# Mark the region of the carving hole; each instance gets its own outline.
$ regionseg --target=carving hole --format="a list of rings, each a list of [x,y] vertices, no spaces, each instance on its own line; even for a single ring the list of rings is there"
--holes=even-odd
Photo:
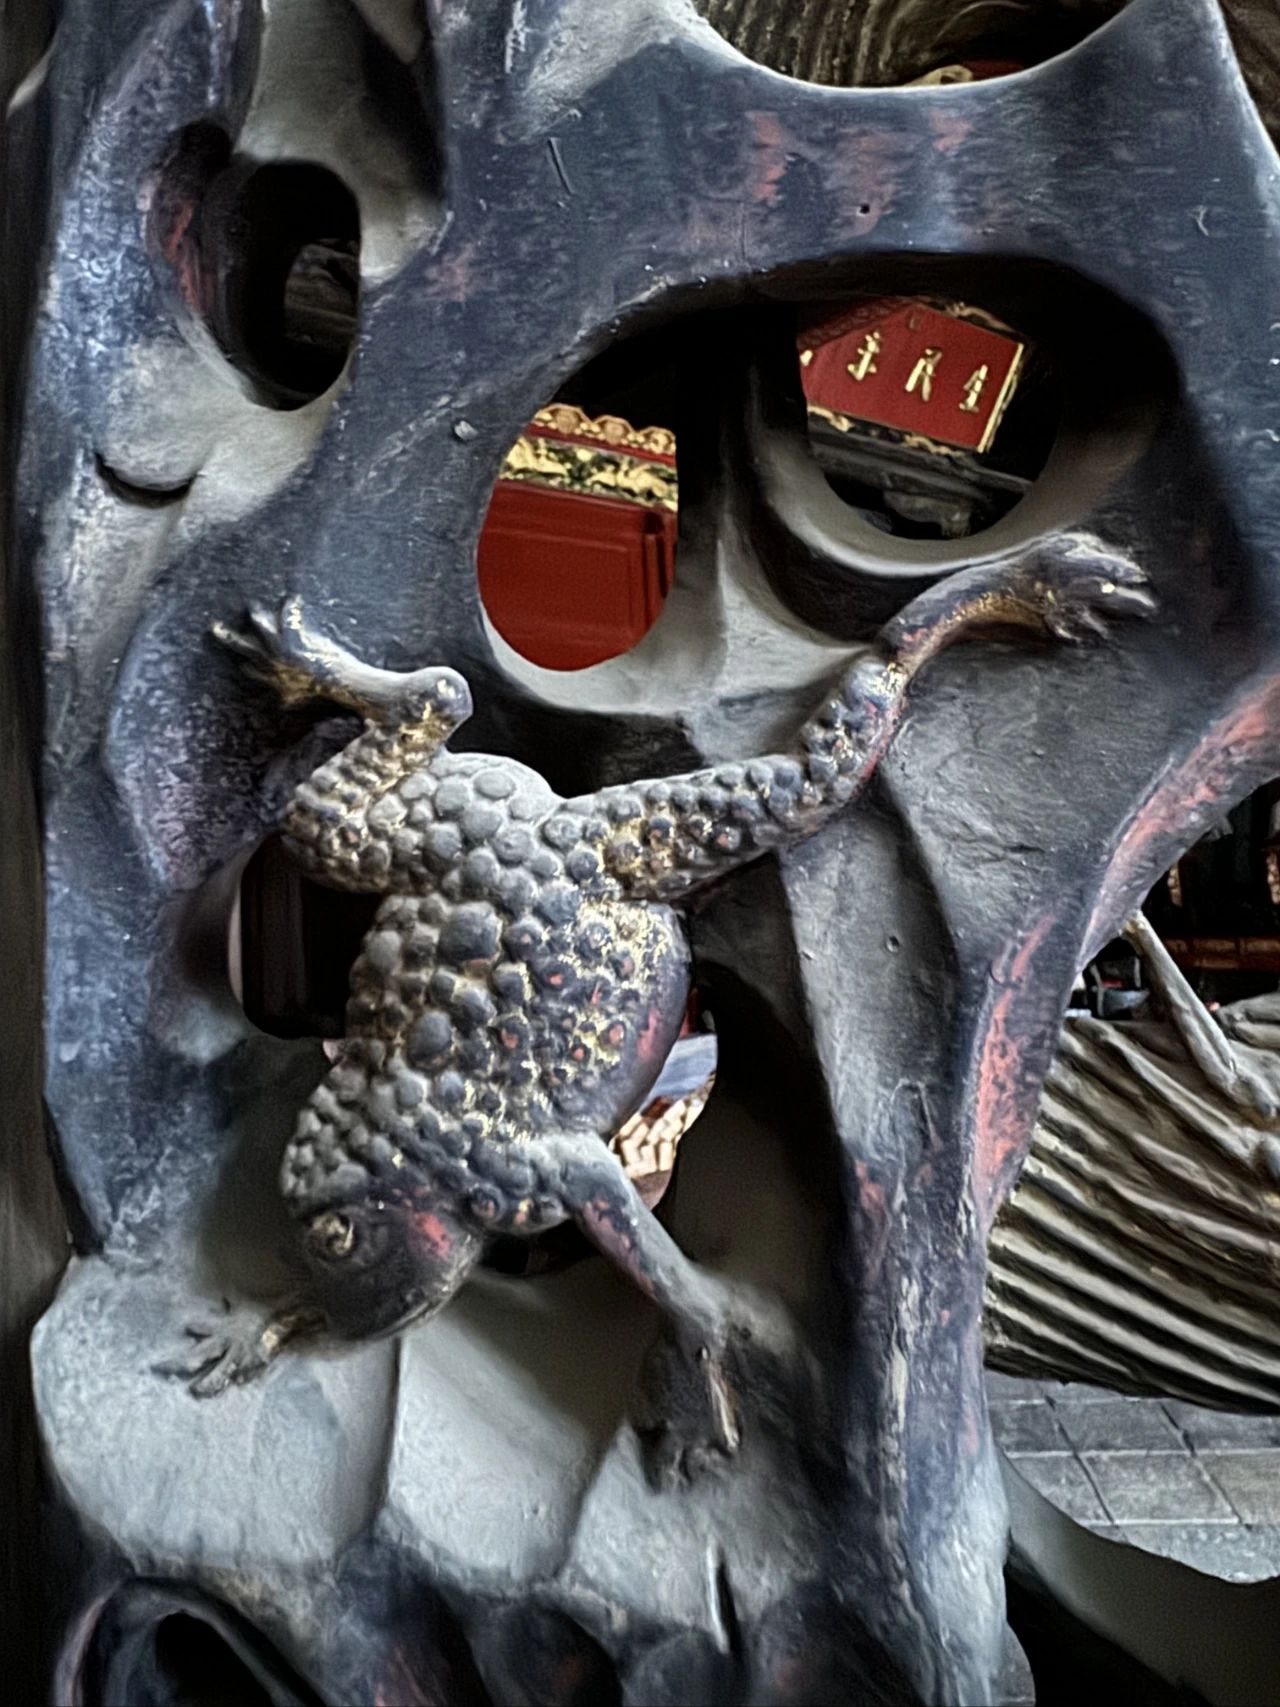
[[[1022,259],[895,256],[862,260],[835,285],[805,268],[769,280],[768,300],[705,309],[619,343],[575,374],[518,439],[500,472],[478,551],[479,588],[490,623],[520,658],[543,667],[537,691],[575,704],[578,683],[553,677],[631,652],[658,620],[679,569],[682,590],[700,599],[717,577],[749,575],[756,564],[791,612],[822,633],[862,637],[890,613],[914,565],[933,576],[966,563],[968,537],[990,533],[992,547],[1007,551],[1087,515],[1158,434],[1176,394],[1177,374],[1158,332],[1129,306],[1065,269]],[[679,633],[656,635],[642,662],[657,667],[678,646],[715,651],[716,625],[695,619]],[[611,690],[630,691],[632,677],[605,672]],[[653,423],[657,437],[632,433],[636,423]]]
[[[970,303],[939,295],[853,297],[837,309],[827,306],[800,314],[799,361],[812,453],[832,489],[878,531],[907,538],[956,539],[989,528],[1019,502],[1044,467],[1056,436],[1060,406],[1059,390],[1049,354],[998,317]]]
[[[1270,994],[1280,988],[1280,781],[1271,781],[1250,795],[1188,849],[1148,896],[1143,908],[1160,937],[1167,942],[1196,994],[1211,1008]],[[1072,1009],[1103,1018],[1127,1018],[1142,1014],[1147,1006],[1147,982],[1139,959],[1125,939],[1115,939],[1089,965],[1073,992]]]
[[[936,575],[972,562],[971,536],[993,551],[1015,551],[1053,530],[1080,524],[1163,431],[1178,394],[1178,372],[1158,331],[1131,307],[1067,269],[1024,259],[897,256],[866,260],[848,271],[841,292],[810,296],[811,274],[776,283],[797,301],[787,328],[777,307],[759,308],[747,330],[761,352],[747,416],[759,501],[749,537],[762,567],[790,610],[832,636],[865,634],[900,604],[912,570]]]
[[[120,1587],[107,1603],[88,1636],[74,1679],[74,1699],[85,1707],[114,1707],[123,1701],[146,1707],[318,1707],[316,1696],[261,1633],[232,1609],[184,1588],[136,1578]]]
[[[230,913],[227,971],[233,992],[249,1020],[262,1031],[284,1038],[316,1037],[334,1039],[343,1036],[350,970],[382,897],[345,894],[312,882],[289,857],[278,835],[266,839],[245,865]]]
[[[933,0],[892,0],[886,5],[868,5],[865,0],[743,0],[693,0],[696,9],[726,41],[759,64],[792,78],[827,85],[901,85],[927,79],[931,82],[959,82],[1011,73],[1041,63],[1075,45],[1124,8],[1127,0],[976,0],[963,6],[941,7]]]
[[[227,357],[256,383],[264,399],[281,408],[297,407],[321,394],[339,377],[354,341],[359,291],[359,216],[354,196],[334,173],[314,164],[279,163],[232,168],[213,190],[210,206],[223,259],[210,324]]]
[[[674,578],[677,538],[677,432],[682,404],[682,330],[677,326],[617,345],[579,371],[534,418],[509,451],[493,494],[478,550],[479,589],[487,612],[499,634],[523,657],[550,670],[580,669],[628,651],[642,639],[659,615]]]
[[[188,1614],[175,1614],[161,1620],[154,1633],[155,1700],[192,1707],[227,1707],[269,1707],[270,1695],[219,1634],[204,1621]]]
[[[179,294],[206,326],[230,362],[251,381],[257,400],[272,408],[293,409],[313,400],[338,380],[353,347],[358,323],[360,224],[356,198],[335,173],[318,164],[298,161],[260,162],[233,154],[226,133],[206,122],[187,128],[174,138],[151,193],[148,229],[153,248],[171,269]]]

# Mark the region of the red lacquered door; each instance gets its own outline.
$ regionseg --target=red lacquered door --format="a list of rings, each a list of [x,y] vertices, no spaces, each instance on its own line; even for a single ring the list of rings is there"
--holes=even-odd
[[[532,662],[553,669],[578,669],[626,651],[642,638],[659,614],[673,576],[677,521],[672,511],[621,500],[582,495],[506,480],[497,486],[479,545],[478,566],[481,596],[491,621],[509,644]]]

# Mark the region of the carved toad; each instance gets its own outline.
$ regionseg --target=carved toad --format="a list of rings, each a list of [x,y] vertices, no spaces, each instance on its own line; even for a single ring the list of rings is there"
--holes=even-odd
[[[458,1289],[494,1234],[534,1235],[569,1219],[662,1308],[672,1329],[648,1363],[649,1470],[660,1479],[735,1450],[740,1432],[727,1364],[734,1334],[759,1331],[762,1322],[693,1264],[644,1205],[606,1142],[651,1086],[680,1028],[690,987],[690,956],[677,908],[748,860],[813,833],[861,792],[894,733],[912,676],[947,644],[978,631],[1018,627],[1067,641],[1105,632],[1105,619],[1151,609],[1142,572],[1089,536],[1062,534],[1027,560],[984,564],[939,584],[910,605],[859,655],[799,734],[793,750],[563,800],[529,767],[496,755],[450,753],[447,739],[472,713],[466,680],[444,666],[403,674],[371,667],[308,627],[297,599],[216,635],[289,703],[321,697],[359,712],[365,730],[297,789],[283,824],[290,850],[310,874],[336,887],[386,895],[353,970],[343,1051],[301,1112],[283,1164],[283,1191],[302,1232],[313,1295],[245,1337],[203,1327],[190,1354],[162,1367],[207,1396],[261,1372],[292,1333],[321,1326],[353,1339],[394,1332],[439,1310]]]

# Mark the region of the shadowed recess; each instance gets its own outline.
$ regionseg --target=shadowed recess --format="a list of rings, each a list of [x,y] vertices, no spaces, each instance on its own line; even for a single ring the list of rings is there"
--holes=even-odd
[[[356,199],[337,174],[322,165],[303,161],[261,162],[232,152],[228,136],[215,125],[200,122],[177,132],[158,174],[149,212],[149,239],[162,261],[169,264],[184,305],[202,320],[228,360],[253,384],[257,401],[282,410],[299,407],[328,390],[343,370],[355,339],[359,296],[360,220]]]
[[[108,1602],[90,1635],[78,1676],[75,1699],[85,1707],[191,1707],[303,1707],[320,1707],[319,1698],[291,1669],[264,1636],[238,1614],[203,1595],[174,1586],[139,1580],[123,1585]]]

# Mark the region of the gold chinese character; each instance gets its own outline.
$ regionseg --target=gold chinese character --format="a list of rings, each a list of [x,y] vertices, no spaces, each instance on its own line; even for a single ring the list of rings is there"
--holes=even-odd
[[[982,364],[971,375],[965,383],[965,400],[960,403],[959,407],[962,412],[975,413],[979,412],[979,400],[989,375],[989,368],[987,364]]]
[[[909,393],[915,392],[918,386],[922,401],[928,402],[932,395],[932,383],[935,372],[943,353],[941,349],[933,347],[927,347],[914,366],[904,387],[905,391]]]
[[[855,362],[846,364],[846,370],[852,379],[859,382],[878,371],[874,358],[881,351],[882,341],[880,332],[873,330],[866,334],[856,354]]]

